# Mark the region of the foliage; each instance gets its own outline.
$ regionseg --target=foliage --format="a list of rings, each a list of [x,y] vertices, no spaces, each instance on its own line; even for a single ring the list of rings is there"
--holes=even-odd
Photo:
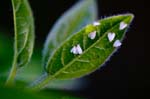
[[[37,66],[39,66],[40,62],[40,58],[34,58],[31,60],[32,55],[34,46],[34,20],[33,16],[32,11],[28,2],[28,0],[12,0],[13,13],[14,21],[14,30],[15,34],[14,41],[14,54],[12,66],[9,76],[6,82],[6,87],[0,87],[0,96],[4,98],[9,98],[13,97],[17,99],[22,98],[29,98],[36,99],[40,98],[45,99],[78,99],[76,97],[52,90],[48,93],[51,94],[50,98],[40,93],[40,95],[34,92],[46,87],[51,81],[51,83],[55,80],[67,80],[81,77],[91,73],[102,66],[111,56],[122,44],[122,41],[129,26],[133,19],[133,14],[122,14],[105,18],[97,21],[97,6],[95,0],[84,0],[80,1],[62,15],[54,25],[47,37],[44,46],[42,54],[42,64],[44,67],[44,73],[40,78],[39,76],[41,68]],[[18,72],[22,66],[23,67],[28,64],[31,59],[30,68],[28,69],[23,68],[24,72],[20,76]],[[27,76],[27,81],[22,82],[19,82],[19,78],[22,76]],[[36,75],[39,78],[27,86],[26,85],[27,82],[29,83]],[[38,55],[39,51],[37,48],[36,52]],[[20,87],[24,89],[23,91],[20,91]],[[1,48],[8,48],[8,46],[4,47],[0,47]],[[38,61],[38,65],[34,64]],[[0,38],[0,45],[2,44]],[[5,70],[8,68],[2,68]],[[0,82],[3,82],[2,78]],[[29,69],[32,70],[30,73]],[[5,75],[0,77],[5,77]],[[22,97],[25,95],[27,97]],[[14,79],[17,78],[17,80]]]

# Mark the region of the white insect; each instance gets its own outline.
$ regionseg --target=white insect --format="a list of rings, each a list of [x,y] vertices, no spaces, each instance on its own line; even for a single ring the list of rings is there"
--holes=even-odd
[[[127,26],[128,25],[124,22],[120,22],[119,30],[122,30],[126,28]]]
[[[82,50],[79,44],[78,44],[76,48],[78,54],[82,54],[83,51]]]
[[[93,22],[94,27],[95,26],[99,26],[100,24],[100,22]]]
[[[95,40],[96,35],[96,31],[94,31],[90,33],[89,32],[88,37],[93,40],[94,38]]]
[[[76,51],[76,46],[74,46],[71,50],[70,52],[74,54],[78,54],[77,49]]]
[[[112,42],[113,41],[115,37],[115,33],[110,33],[112,32],[108,33],[108,35],[107,36],[109,41]]]
[[[83,53],[82,49],[78,43],[77,46],[75,46],[72,48],[70,52],[74,54],[82,54]]]
[[[123,44],[119,41],[121,40],[116,40],[113,45],[113,47],[118,47],[122,45]]]

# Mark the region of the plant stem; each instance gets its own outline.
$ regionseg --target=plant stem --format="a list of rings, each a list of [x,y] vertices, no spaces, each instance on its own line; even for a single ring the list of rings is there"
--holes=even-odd
[[[39,79],[34,82],[29,86],[31,89],[36,91],[39,90],[43,89],[45,86],[46,88],[46,86],[49,82],[50,81],[56,78],[54,77],[56,76],[51,76],[47,74],[43,74],[45,75],[42,75]]]
[[[17,71],[17,69],[16,58],[14,58],[13,64],[10,72],[6,82],[5,85],[8,86],[13,86],[14,84],[15,78]]]

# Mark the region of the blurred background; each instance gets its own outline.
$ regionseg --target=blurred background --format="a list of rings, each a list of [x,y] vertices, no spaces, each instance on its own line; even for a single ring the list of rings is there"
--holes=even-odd
[[[123,42],[123,46],[119,49],[103,67],[96,71],[80,79],[72,81],[69,83],[64,82],[65,85],[59,86],[57,84],[56,86],[71,92],[77,95],[88,98],[94,99],[107,98],[126,99],[129,97],[135,98],[137,97],[141,97],[145,96],[148,92],[145,90],[150,88],[150,75],[149,71],[150,69],[150,65],[148,61],[149,57],[148,53],[150,44],[149,43],[149,25],[150,27],[149,18],[149,11],[150,7],[148,5],[147,0],[138,1],[130,0],[97,0],[98,7],[99,11],[99,15],[98,18],[100,19],[111,15],[127,13],[129,12],[134,14],[135,18]],[[59,17],[68,9],[78,1],[76,0],[29,0],[33,11],[35,19],[36,39],[34,53],[32,62],[29,64],[33,66],[25,67],[25,71],[20,71],[20,75],[17,77],[28,82],[32,81],[38,76],[42,73],[42,69],[40,59],[41,61],[41,51],[43,47],[44,42],[47,35],[52,26]],[[11,2],[10,0],[2,0],[0,4],[0,79],[4,79],[7,74],[10,67],[13,54],[13,38],[14,34],[13,29],[13,20]],[[63,87],[68,86],[70,87]]]

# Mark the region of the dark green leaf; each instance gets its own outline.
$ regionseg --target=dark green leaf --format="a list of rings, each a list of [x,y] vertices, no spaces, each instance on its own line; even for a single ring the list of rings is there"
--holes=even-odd
[[[70,9],[62,15],[58,21],[55,24],[49,34],[45,43],[44,49],[43,52],[43,61],[44,67],[46,64],[48,59],[52,54],[57,47],[65,40],[70,36],[78,31],[83,27],[88,24],[96,20],[97,14],[97,8],[95,0],[83,0],[81,1],[80,1]]]
[[[50,89],[46,89],[48,90],[44,90],[42,93],[43,95],[51,97],[50,99],[82,99],[84,98],[75,97],[77,96],[73,95],[73,92],[62,90]]]
[[[12,48],[13,49],[12,43],[13,39],[7,36],[6,37],[7,32],[0,32],[0,76],[4,74],[5,72],[5,75],[7,71],[8,73],[8,69],[9,69],[12,62],[11,59],[12,61],[13,52]]]
[[[77,78],[83,76],[92,72],[101,66],[111,55],[118,47],[114,47],[119,45],[122,40],[129,25],[133,18],[133,15],[131,14],[126,14],[124,15],[120,15],[107,18],[103,19],[99,21],[100,25],[96,26],[92,25],[93,24],[88,25],[80,31],[68,39],[56,50],[52,56],[53,57],[50,57],[46,67],[48,74],[54,78],[59,79],[64,79]],[[78,44],[79,44],[83,51],[83,53],[76,55],[74,54],[76,53],[71,53],[71,49]],[[108,38],[108,34],[110,33],[114,33],[116,35],[114,39],[110,42]],[[96,31],[96,36],[94,39],[90,39],[88,36],[92,31]],[[119,40],[121,41],[116,43],[115,42]],[[120,27],[121,24],[121,29]]]
[[[32,94],[28,92],[24,92],[20,90],[12,88],[5,88],[1,87],[0,90],[0,97],[3,99],[9,99],[13,98],[14,99],[41,99],[41,98],[42,97],[37,96],[36,97],[34,93],[32,96]],[[42,99],[48,99],[49,98],[45,98],[43,96]]]
[[[82,98],[78,98],[67,93],[59,91],[51,90],[46,92],[38,93],[29,92],[20,90],[17,88],[18,89],[14,88],[8,88],[0,87],[0,95],[1,99],[80,99]]]
[[[15,46],[14,44],[15,50],[15,55],[14,57],[16,61],[17,66],[25,66],[23,65],[27,64],[31,57],[33,49],[34,41],[34,24],[33,17],[31,9],[27,0],[12,0],[13,9],[14,21],[15,37]]]

